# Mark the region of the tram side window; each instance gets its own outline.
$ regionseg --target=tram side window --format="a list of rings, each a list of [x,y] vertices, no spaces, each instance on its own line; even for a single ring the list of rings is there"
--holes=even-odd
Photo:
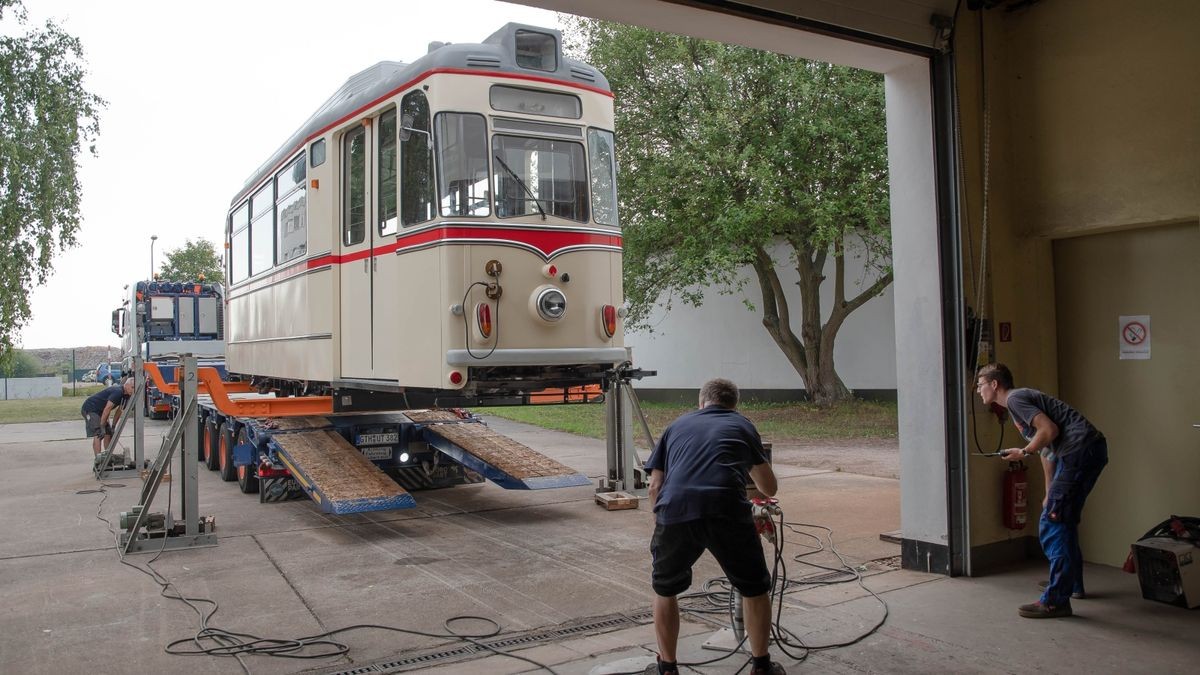
[[[497,215],[502,218],[517,217],[540,217],[542,213],[567,219],[586,222],[588,218],[586,174],[583,146],[577,142],[502,135],[493,137],[494,172]]]
[[[401,126],[399,134],[401,141],[401,193],[400,206],[403,224],[407,226],[428,221],[434,217],[433,174],[433,159],[431,139],[431,122],[428,102],[424,92],[417,90],[406,95],[401,102]]]
[[[617,212],[616,173],[616,163],[613,132],[590,128],[588,134],[593,217],[596,223],[615,226],[619,225]]]
[[[344,159],[343,180],[344,203],[343,208],[343,245],[353,245],[363,242],[365,238],[366,196],[366,132],[361,126],[347,133],[343,140],[343,155]]]
[[[398,230],[397,207],[397,135],[396,112],[393,108],[380,116],[379,123],[377,195],[378,230],[381,236],[396,234]]]
[[[483,116],[476,114],[454,113],[439,113],[436,119],[437,127],[436,143],[438,151],[440,169],[438,180],[440,211],[443,216],[486,216],[490,214],[488,187],[488,169],[486,124]]]
[[[274,217],[274,182],[269,182],[251,199],[250,252],[250,276],[254,276],[271,268],[273,264],[275,248],[274,235],[275,226]]]
[[[243,204],[232,216],[230,226],[232,232],[230,250],[230,283],[234,284],[248,278],[250,257],[249,252],[249,204]]]
[[[307,251],[306,184],[305,156],[301,154],[295,161],[276,176],[276,208],[278,223],[278,262],[283,263],[305,256]]]

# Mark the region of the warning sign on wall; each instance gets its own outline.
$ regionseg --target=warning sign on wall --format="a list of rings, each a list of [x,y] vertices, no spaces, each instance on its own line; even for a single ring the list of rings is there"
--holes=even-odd
[[[1119,360],[1147,360],[1151,358],[1151,340],[1150,315],[1119,316]]]

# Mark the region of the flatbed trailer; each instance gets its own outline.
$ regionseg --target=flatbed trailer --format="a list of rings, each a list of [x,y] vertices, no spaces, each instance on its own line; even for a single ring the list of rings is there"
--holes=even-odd
[[[333,413],[329,397],[284,398],[254,393],[245,383],[220,383],[215,370],[200,368],[207,393],[199,395],[196,412],[202,432],[198,458],[228,482],[236,481],[242,493],[258,494],[260,503],[273,502],[309,496],[325,513],[344,514],[416,507],[412,491],[480,483],[487,479],[505,489],[534,490],[590,485],[589,477],[487,427],[479,418],[460,408],[361,413]],[[145,368],[160,389],[177,398],[179,389],[166,382],[153,363]],[[262,414],[237,414],[238,409]]]

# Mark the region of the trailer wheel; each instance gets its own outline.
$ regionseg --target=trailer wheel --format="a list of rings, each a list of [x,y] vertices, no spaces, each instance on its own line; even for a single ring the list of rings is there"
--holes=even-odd
[[[207,442],[205,453],[205,465],[210,470],[214,470],[218,469],[220,441],[219,427],[216,416],[210,416],[206,422],[205,427],[205,438]]]
[[[257,494],[259,489],[258,484],[258,478],[256,474],[256,465],[250,465],[236,466],[238,484],[242,493],[249,494]],[[243,444],[248,442],[247,434],[244,425],[238,430],[237,439],[238,444]]]
[[[232,456],[232,452],[235,440],[233,431],[230,420],[220,424],[219,435],[219,456],[218,460],[220,477],[224,482],[231,482],[237,479],[236,468],[233,463]]]

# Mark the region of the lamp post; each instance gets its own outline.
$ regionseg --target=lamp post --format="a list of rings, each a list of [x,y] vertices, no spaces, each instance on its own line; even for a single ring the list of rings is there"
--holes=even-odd
[[[154,280],[154,246],[157,239],[156,235],[151,235],[150,260],[151,265],[150,276],[150,280]]]

